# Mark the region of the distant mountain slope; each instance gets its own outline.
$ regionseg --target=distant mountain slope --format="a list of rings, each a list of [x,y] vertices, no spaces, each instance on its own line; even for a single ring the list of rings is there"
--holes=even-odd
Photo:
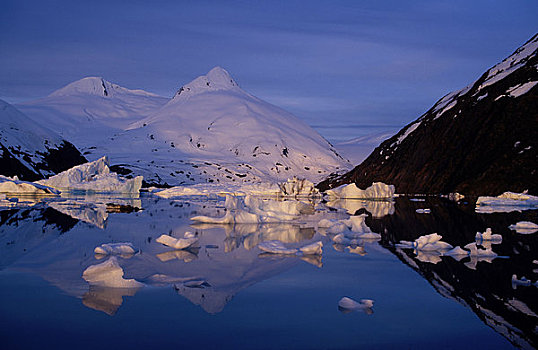
[[[130,124],[147,116],[164,105],[169,99],[141,90],[131,90],[109,82],[101,77],[87,77],[69,84],[46,97],[36,100],[18,104],[17,107],[31,118],[41,123],[74,143],[84,151],[105,139],[126,128]]]
[[[148,117],[131,125],[130,130],[117,138],[113,144],[130,144],[141,141],[143,146],[136,148],[142,150],[152,150],[151,154],[145,154],[135,158],[140,166],[146,160],[146,167],[168,183],[219,181],[250,181],[262,179],[286,179],[295,175],[319,181],[332,172],[347,168],[350,164],[340,157],[332,146],[308,125],[288,112],[255,97],[242,90],[224,69],[217,67],[183,87],[164,107]],[[180,170],[172,176],[160,170],[162,166],[171,170],[170,160],[190,162],[194,167],[177,164]],[[110,151],[118,147],[111,146]]]
[[[381,181],[395,185],[398,193],[443,193],[458,192],[466,194],[497,195],[507,190],[519,192],[528,190],[532,193],[538,193],[537,151],[538,145],[538,36],[537,34],[510,56],[486,72],[476,81],[465,88],[445,96],[423,115],[391,138],[382,143],[365,161],[343,176],[326,180],[317,185],[321,190],[352,182],[363,188],[375,181]]]
[[[74,146],[53,132],[37,124],[7,102],[0,100],[0,175],[17,176],[21,179],[32,181],[53,175],[77,165],[87,161]]]

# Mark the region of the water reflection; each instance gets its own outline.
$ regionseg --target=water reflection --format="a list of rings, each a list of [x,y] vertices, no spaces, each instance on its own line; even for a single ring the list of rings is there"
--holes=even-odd
[[[80,298],[86,307],[112,315],[116,314],[127,296],[134,296],[141,288],[168,287],[208,313],[220,313],[239,291],[299,265],[322,268],[327,258],[320,255],[294,256],[262,253],[257,247],[261,242],[279,240],[292,249],[319,240],[323,241],[325,248],[355,256],[357,264],[368,260],[368,253],[380,244],[428,281],[438,293],[469,308],[485,323],[520,347],[537,347],[538,305],[535,286],[519,284],[513,287],[512,276],[536,279],[538,265],[533,263],[538,243],[533,235],[521,235],[509,230],[509,225],[522,220],[538,221],[536,212],[481,215],[474,213],[473,208],[442,200],[428,198],[425,202],[415,202],[400,197],[394,202],[368,204],[363,201],[329,204],[355,214],[368,212],[365,223],[374,232],[380,233],[382,237],[379,243],[374,239],[358,239],[347,245],[332,243],[333,232],[300,223],[252,225],[246,224],[237,225],[191,224],[189,218],[195,215],[222,216],[224,210],[222,200],[192,200],[172,201],[150,198],[117,200],[78,198],[39,204],[31,208],[0,210],[0,269],[10,268],[35,273],[70,295]],[[493,249],[501,258],[450,256],[395,247],[401,240],[412,241],[420,236],[437,232],[450,244],[462,246],[475,241],[476,232],[484,232],[489,226],[494,233],[503,235],[502,243],[480,242],[483,247]],[[138,252],[127,256],[116,256],[114,271],[124,279],[144,284],[124,288],[83,278],[88,268],[110,261],[110,256],[94,255],[94,248],[104,243],[131,242]],[[186,231],[193,231],[199,239],[196,245],[183,250],[175,250],[154,242],[162,233],[181,238]],[[121,214],[93,210],[113,203],[145,209]],[[418,214],[416,208],[431,208],[430,214]],[[340,219],[341,211],[326,209]]]
[[[535,253],[538,249],[538,241],[534,238],[512,232],[507,228],[510,224],[525,219],[536,222],[537,217],[536,212],[492,214],[475,214],[471,207],[459,206],[449,201],[428,199],[427,204],[432,210],[430,215],[417,214],[416,209],[420,204],[411,202],[406,198],[398,198],[395,215],[373,220],[369,223],[372,229],[384,232],[382,243],[404,263],[413,269],[428,281],[441,295],[460,303],[470,309],[485,323],[507,338],[515,345],[522,348],[536,348],[538,344],[538,301],[536,297],[537,290],[532,286],[514,289],[511,282],[512,276],[536,276],[532,262],[536,257]],[[417,254],[411,250],[396,248],[395,243],[404,240],[411,241],[424,234],[436,232],[443,236],[443,240],[455,245],[464,245],[475,240],[476,233],[485,231],[489,226],[494,233],[503,235],[502,243],[491,246],[491,242],[480,242],[484,247],[493,249],[502,258],[495,259],[488,257],[465,257],[457,258],[424,252]]]

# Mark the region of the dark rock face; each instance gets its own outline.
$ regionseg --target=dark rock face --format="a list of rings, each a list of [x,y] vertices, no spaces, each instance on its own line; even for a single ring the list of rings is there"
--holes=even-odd
[[[360,188],[366,188],[376,181],[394,184],[398,193],[445,193],[458,192],[468,195],[497,195],[505,191],[521,192],[527,190],[532,194],[538,193],[537,151],[538,145],[538,84],[531,84],[538,81],[538,35],[536,35],[512,55],[485,73],[475,82],[464,89],[448,95],[441,99],[428,111],[414,122],[406,126],[396,135],[382,143],[365,161],[348,173],[336,178],[326,180],[318,185],[319,189],[324,190],[354,181]]]
[[[0,175],[11,176],[17,176],[22,180],[33,181],[47,177],[68,169],[74,166],[87,162],[75,146],[64,140],[58,135],[36,123],[7,102],[0,100]]]

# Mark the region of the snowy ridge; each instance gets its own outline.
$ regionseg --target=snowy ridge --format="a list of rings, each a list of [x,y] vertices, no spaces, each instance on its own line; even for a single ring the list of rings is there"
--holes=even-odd
[[[180,88],[173,98],[172,102],[177,102],[177,101],[199,93],[222,90],[239,90],[238,84],[234,80],[227,71],[220,67],[215,67],[208,72],[208,73],[197,78],[188,84],[185,85]]]
[[[111,97],[121,95],[128,95],[126,94],[155,97],[159,97],[158,95],[142,90],[131,90],[112,83],[100,77],[86,77],[71,83],[60,89],[55,91],[48,96],[51,97],[56,97],[78,95],[95,95],[105,97]]]

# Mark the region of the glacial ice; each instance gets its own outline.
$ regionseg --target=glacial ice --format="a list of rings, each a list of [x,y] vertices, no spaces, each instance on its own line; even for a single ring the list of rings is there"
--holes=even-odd
[[[480,213],[484,213],[505,212],[518,211],[532,209],[538,209],[538,197],[530,195],[526,193],[521,193],[506,192],[496,197],[482,196],[477,199],[475,212]]]
[[[29,195],[57,195],[61,192],[58,190],[48,186],[36,183],[18,180],[17,176],[13,178],[9,177],[0,175],[0,193],[22,194]]]
[[[95,161],[76,166],[72,168],[44,180],[37,181],[38,184],[49,186],[60,190],[75,191],[84,191],[98,193],[138,193],[142,185],[143,176],[139,176],[132,179],[126,179],[122,178],[117,174],[110,171],[108,157],[103,157]]]
[[[363,312],[369,315],[373,313],[372,307],[373,308],[374,301],[370,299],[362,299],[358,302],[348,297],[344,297],[339,300],[338,305],[338,309],[344,312],[349,312],[356,311]]]
[[[469,254],[472,258],[473,256],[480,257],[497,257],[497,254],[492,251],[491,249],[487,249],[479,248],[476,243],[476,242],[472,243],[469,243],[463,247],[467,249],[471,252]]]
[[[99,264],[90,266],[83,271],[82,278],[85,280],[91,285],[113,288],[138,288],[145,285],[133,279],[123,279],[124,272],[118,263],[117,258],[113,256],[106,261]]]
[[[480,243],[484,241],[489,241],[498,244],[502,242],[502,236],[498,234],[492,234],[492,232],[491,228],[487,228],[485,232],[483,233],[477,232],[475,236],[475,238],[476,242]]]
[[[371,186],[364,190],[357,187],[355,183],[340,186],[336,188],[325,191],[330,200],[341,198],[356,199],[392,199],[395,193],[395,189],[394,185],[387,185],[381,182],[374,182]]]
[[[284,222],[296,220],[301,215],[305,215],[314,214],[314,209],[312,205],[299,201],[287,201],[265,200],[248,195],[244,198],[231,196],[227,196],[225,204],[227,211],[224,217],[218,218],[203,216],[194,216],[191,220],[204,223],[227,224],[248,224]]]
[[[523,234],[532,234],[538,231],[538,225],[532,222],[528,221],[521,221],[517,223],[509,226],[509,229],[514,230],[518,233]]]
[[[189,233],[183,238],[175,238],[171,236],[167,235],[162,235],[156,239],[156,242],[175,249],[178,250],[185,249],[191,246],[197,242],[198,238],[196,237],[192,237],[190,233]]]
[[[138,251],[133,247],[133,243],[125,242],[123,243],[109,243],[103,244],[95,248],[94,251],[95,254],[108,255],[131,255],[136,253]]]

